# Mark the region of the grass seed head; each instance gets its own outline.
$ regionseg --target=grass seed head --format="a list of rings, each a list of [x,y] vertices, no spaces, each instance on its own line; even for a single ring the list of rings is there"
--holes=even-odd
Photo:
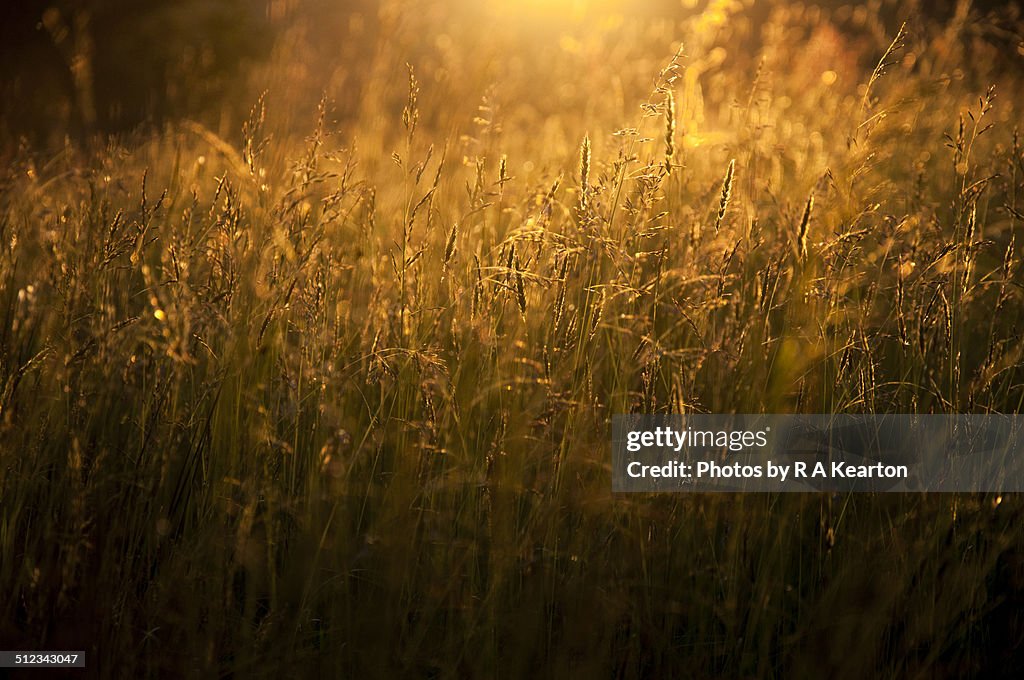
[[[579,161],[580,187],[579,206],[581,212],[586,212],[588,205],[588,196],[590,188],[591,150],[591,144],[589,136],[585,136],[581,144]]]
[[[814,195],[812,192],[807,199],[798,231],[798,249],[801,260],[806,260],[808,253],[808,238],[809,226],[814,204]]]
[[[672,168],[675,151],[675,146],[674,142],[676,129],[676,104],[673,91],[669,88],[666,92],[665,111],[665,135],[664,139],[665,145],[665,150],[664,169],[666,174],[670,174]]]
[[[720,229],[728,208],[731,199],[735,172],[735,159],[732,159],[729,164],[727,170],[723,183],[719,206],[715,224],[715,232],[717,233]]]
[[[456,221],[453,226],[448,237],[445,249],[443,262],[447,267],[456,252],[456,246],[458,234],[458,224]]]

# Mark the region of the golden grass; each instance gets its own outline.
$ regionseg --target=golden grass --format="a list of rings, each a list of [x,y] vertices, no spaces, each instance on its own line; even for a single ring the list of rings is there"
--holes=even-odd
[[[358,112],[335,123],[328,95],[296,141],[292,132],[301,91],[273,79],[295,63],[282,55],[259,76],[269,83],[236,142],[195,123],[52,155],[24,152],[7,169],[0,196],[0,549],[0,643],[86,650],[95,673],[114,676],[524,676],[954,676],[1007,671],[1020,638],[1020,505],[1014,497],[805,496],[611,496],[608,419],[623,412],[1017,412],[1022,403],[1020,262],[1014,247],[1024,158],[1012,120],[1024,109],[1018,74],[983,68],[997,58],[961,24],[876,34],[871,16],[849,19],[778,5],[763,26],[738,3],[714,3],[715,11],[678,24],[607,16],[542,28],[491,25],[474,13],[382,15],[388,39],[367,59]],[[799,61],[811,35],[818,36],[813,61]]]

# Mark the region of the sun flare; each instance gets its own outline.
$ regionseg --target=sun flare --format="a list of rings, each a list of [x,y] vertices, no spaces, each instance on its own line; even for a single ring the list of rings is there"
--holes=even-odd
[[[563,21],[578,22],[587,18],[621,12],[636,3],[629,0],[489,0],[497,13],[514,20],[525,21]]]

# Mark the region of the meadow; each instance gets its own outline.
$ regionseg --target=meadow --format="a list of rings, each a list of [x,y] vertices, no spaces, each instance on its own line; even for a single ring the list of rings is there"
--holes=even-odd
[[[912,2],[824,8],[788,2],[688,1],[668,15],[625,2],[385,2],[371,19],[351,19],[333,54],[309,22],[285,31],[231,102],[242,118],[185,119],[48,147],[8,144],[0,174],[0,649],[85,649],[91,677],[1004,677],[1024,660],[1024,507],[1016,496],[880,494],[611,494],[609,420],[616,413],[1018,413],[1024,397],[1020,242],[1024,155],[1017,127],[1024,105],[1018,16],[1011,7],[991,15],[964,2],[939,19]]]

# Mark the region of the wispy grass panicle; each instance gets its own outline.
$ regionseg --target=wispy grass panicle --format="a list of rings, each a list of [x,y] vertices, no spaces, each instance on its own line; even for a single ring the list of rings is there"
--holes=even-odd
[[[870,136],[874,127],[886,117],[887,112],[883,110],[870,115],[876,104],[874,93],[875,86],[891,67],[899,63],[899,56],[906,44],[907,34],[905,21],[900,27],[896,35],[883,53],[870,75],[867,82],[862,87],[862,96],[860,104],[860,121],[853,133],[848,139],[848,144],[865,142]]]
[[[907,36],[906,23],[904,22],[897,31],[896,35],[883,53],[872,72],[863,90],[861,105],[862,111],[870,109],[873,88],[877,82],[887,71],[890,67],[897,63],[897,56],[904,47],[906,43]]]
[[[259,97],[256,103],[251,109],[248,117],[243,124],[242,133],[243,142],[242,155],[243,160],[249,172],[256,179],[261,169],[260,163],[270,141],[270,136],[265,133],[267,114],[267,108],[266,103],[267,93],[263,92]]]
[[[407,62],[408,80],[408,85],[407,100],[402,112],[402,122],[407,132],[409,140],[413,138],[419,119],[419,111],[418,98],[420,90],[413,66]]]

